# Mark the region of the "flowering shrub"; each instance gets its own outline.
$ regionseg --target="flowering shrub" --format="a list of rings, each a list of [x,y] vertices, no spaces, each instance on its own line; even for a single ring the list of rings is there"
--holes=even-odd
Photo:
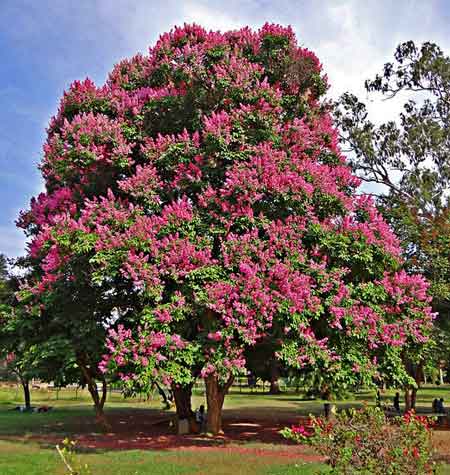
[[[326,473],[345,474],[376,474],[421,475],[434,473],[433,452],[431,442],[431,421],[427,418],[418,416],[412,412],[406,413],[403,417],[389,418],[378,408],[366,407],[358,410],[352,409],[338,413],[335,421],[330,422],[323,418],[312,417],[310,425],[306,426],[292,426],[281,431],[283,436],[302,444],[308,444],[317,449],[320,454],[328,457],[332,471]]]

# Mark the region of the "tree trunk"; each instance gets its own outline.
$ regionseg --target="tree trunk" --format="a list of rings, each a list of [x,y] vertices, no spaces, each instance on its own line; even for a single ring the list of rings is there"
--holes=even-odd
[[[228,380],[224,385],[220,384],[219,380],[216,374],[211,374],[205,378],[207,403],[207,430],[214,435],[223,434],[222,425],[222,411],[224,399],[227,392],[233,381],[233,376],[230,376]]]
[[[193,383],[185,386],[173,384],[172,387],[172,391],[176,408],[177,420],[177,432],[180,433],[180,427],[179,423],[182,419],[187,421],[187,425],[184,430],[186,430],[190,433],[199,433],[203,428],[197,423],[195,415],[192,410],[191,401]]]
[[[102,388],[101,397],[99,394],[96,381],[93,378],[91,384],[88,383],[88,388],[92,398],[94,402],[94,407],[96,416],[96,420],[97,424],[105,430],[110,430],[111,427],[104,412],[104,405],[106,400],[107,392],[107,385],[105,380],[103,377],[102,384]]]
[[[415,410],[416,406],[416,405],[417,394],[418,388],[412,388],[411,393],[411,409]]]
[[[412,408],[412,393],[413,389],[411,387],[407,387],[406,389],[405,387],[405,412],[407,412],[411,410]]]
[[[22,379],[21,382],[23,389],[24,394],[24,398],[25,406],[26,410],[30,410],[31,406],[31,398],[30,394],[29,381],[25,379]]]
[[[94,408],[96,416],[96,422],[103,430],[107,431],[111,429],[111,427],[104,412],[104,405],[106,400],[107,394],[107,386],[105,378],[101,376],[102,387],[102,391],[100,396],[95,378],[91,372],[90,368],[83,363],[78,362],[80,367],[86,380],[88,390],[91,396],[94,403]]]
[[[410,397],[409,401],[410,407],[406,409],[407,411],[416,408],[417,391],[418,391],[424,379],[423,363],[422,361],[413,367],[414,376],[414,380],[416,383],[416,387],[410,387],[409,391]],[[406,403],[406,398],[405,401]]]
[[[177,417],[180,419],[188,419],[193,417],[193,413],[191,404],[192,388],[192,384],[184,386],[174,384],[172,387],[176,409]]]
[[[420,387],[423,380],[424,373],[423,368],[423,362],[414,363],[410,361],[404,361],[405,368],[410,376],[413,377],[416,384],[415,386],[405,386],[405,413],[415,408],[416,404],[417,392]]]
[[[281,390],[280,392],[278,381],[280,374],[278,362],[273,358],[270,363],[270,386],[269,393],[272,394],[280,394]]]
[[[161,397],[166,410],[170,409],[171,405],[170,399],[162,387],[156,382],[154,383]]]
[[[416,387],[411,388],[411,409],[415,409],[416,407],[417,392],[421,385],[424,378],[423,362],[419,362],[416,366],[415,368],[414,377],[416,383]]]

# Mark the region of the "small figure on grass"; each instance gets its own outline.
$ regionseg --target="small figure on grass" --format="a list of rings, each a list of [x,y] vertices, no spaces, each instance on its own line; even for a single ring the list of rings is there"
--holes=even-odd
[[[380,389],[378,387],[376,394],[376,406],[380,408],[382,407],[382,397]]]
[[[196,410],[195,414],[195,418],[199,428],[200,433],[205,433],[206,431],[207,418],[207,414],[205,411],[205,407],[204,405],[200,405],[199,409]]]
[[[396,412],[400,412],[400,396],[399,392],[396,392],[396,393],[393,400],[393,407]]]
[[[252,393],[256,388],[257,386],[257,379],[255,375],[250,371],[249,370],[247,374],[248,386]]]
[[[11,410],[22,412],[21,413],[29,412],[30,413],[35,411],[35,407],[34,406],[30,406],[28,407],[24,405],[20,405],[15,407]]]
[[[438,412],[438,406],[439,402],[437,398],[435,398],[432,403],[432,412],[433,414]]]
[[[435,412],[442,415],[438,416],[438,423],[439,425],[443,425],[445,420],[445,417],[447,412],[444,405],[444,399],[442,398],[438,399],[440,400],[435,399],[436,403],[436,408]]]

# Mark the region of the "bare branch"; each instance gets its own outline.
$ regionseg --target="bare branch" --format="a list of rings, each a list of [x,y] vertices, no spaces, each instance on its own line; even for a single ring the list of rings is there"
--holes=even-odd
[[[56,448],[56,449],[61,458],[63,462],[70,474],[77,475],[77,473],[71,466],[68,462],[64,454],[63,449],[62,451],[57,443]]]

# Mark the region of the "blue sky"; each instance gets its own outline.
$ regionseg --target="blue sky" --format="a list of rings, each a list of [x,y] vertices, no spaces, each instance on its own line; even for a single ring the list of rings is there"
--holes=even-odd
[[[0,251],[10,256],[23,254],[25,238],[13,223],[20,210],[27,207],[31,197],[44,189],[36,166],[40,160],[46,125],[56,110],[63,91],[74,80],[88,76],[98,84],[102,84],[114,63],[139,51],[145,53],[161,33],[185,22],[195,22],[214,30],[234,29],[247,24],[256,28],[266,21],[292,25],[301,44],[315,51],[323,63],[332,85],[331,95],[336,96],[348,89],[364,98],[363,81],[374,74],[390,58],[395,47],[399,42],[412,39],[418,42],[435,41],[450,54],[450,2],[446,0],[415,1],[398,0],[393,7],[391,0],[283,0],[279,1],[253,0],[202,1],[198,0],[171,1],[133,0],[38,0],[0,0]],[[397,112],[400,102],[381,103],[374,101],[369,105],[374,118],[380,120]]]

